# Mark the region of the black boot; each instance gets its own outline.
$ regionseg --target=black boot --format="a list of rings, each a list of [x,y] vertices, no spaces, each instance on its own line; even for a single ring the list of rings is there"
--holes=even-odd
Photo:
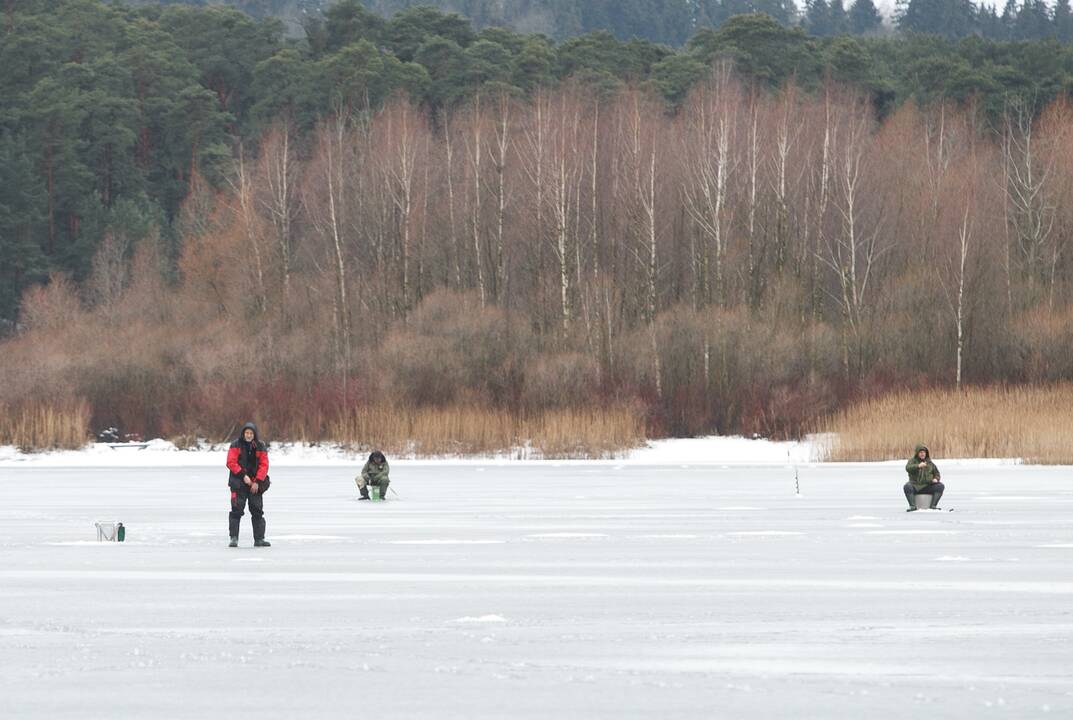
[[[930,509],[939,510],[939,502],[946,487],[940,482],[931,484],[932,497]]]
[[[233,548],[238,547],[238,537],[236,536],[231,536],[230,539],[229,543],[229,547]]]
[[[907,509],[906,512],[913,512],[918,510],[918,508],[914,506]]]
[[[915,502],[915,489],[911,483],[906,483],[902,488],[909,506],[908,512],[915,511],[917,508]]]
[[[266,522],[263,514],[261,515],[256,515],[251,518],[254,540],[263,539],[266,533]]]
[[[260,540],[255,540],[254,547],[271,547],[271,543],[269,541],[262,539],[258,539]]]

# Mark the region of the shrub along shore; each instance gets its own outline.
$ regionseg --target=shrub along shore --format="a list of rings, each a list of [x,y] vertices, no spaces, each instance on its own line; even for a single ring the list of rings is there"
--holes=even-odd
[[[1070,421],[1073,404],[1073,384],[1063,383],[1054,385],[970,388],[961,391],[940,389],[893,393],[858,403],[821,421],[816,428],[819,432],[832,434],[827,459],[834,461],[871,461],[909,458],[916,443],[926,442],[934,458],[1020,458],[1031,464],[1073,464],[1073,425]]]
[[[623,406],[588,410],[555,410],[522,416],[499,410],[466,406],[434,408],[400,408],[379,406],[357,408],[343,413],[328,423],[328,436],[289,437],[284,439],[311,442],[328,442],[359,450],[381,449],[391,455],[440,456],[490,455],[524,449],[545,458],[610,458],[641,445],[645,440],[643,416],[636,407]],[[53,404],[25,404],[18,408],[0,406],[0,445],[11,445],[27,451],[80,448],[92,441],[89,405],[84,399]],[[169,438],[180,447],[188,446],[195,435],[179,435]],[[272,437],[270,424],[262,424],[268,438]],[[212,441],[230,439],[222,435]]]
[[[917,443],[926,442],[935,458],[1019,458],[1030,464],[1073,464],[1073,423],[1069,422],[1073,398],[1073,383],[1052,385],[904,391],[864,400],[818,421],[811,430],[828,438],[818,460],[866,462],[907,458]],[[326,435],[297,433],[284,439],[311,442],[332,442],[362,451],[378,447],[391,454],[426,456],[495,454],[525,448],[547,458],[611,458],[640,445],[647,440],[643,412],[637,405],[621,405],[603,408],[550,410],[525,415],[467,405],[415,409],[378,404],[344,410],[325,423]],[[46,401],[14,407],[0,405],[0,445],[15,445],[25,450],[78,449],[91,441],[89,403],[83,399],[53,403]],[[171,439],[182,447],[192,435],[175,435]],[[228,432],[209,440],[225,441]],[[271,422],[263,425],[271,433]]]

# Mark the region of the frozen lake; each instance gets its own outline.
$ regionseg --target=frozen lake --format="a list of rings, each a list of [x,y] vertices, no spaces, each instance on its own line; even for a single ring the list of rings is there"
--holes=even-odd
[[[393,464],[393,485],[404,499],[377,504],[356,502],[352,467],[277,467],[265,501],[270,549],[254,549],[247,515],[239,549],[226,548],[227,474],[219,467],[121,468],[1,467],[0,491],[0,716],[25,718],[334,717],[447,718],[905,718],[1073,717],[1073,488],[1069,468],[943,466],[949,512],[905,513],[900,465],[801,467],[801,498],[786,467],[724,467],[596,463],[507,465]],[[93,523],[98,518],[125,522],[127,543],[96,543]]]

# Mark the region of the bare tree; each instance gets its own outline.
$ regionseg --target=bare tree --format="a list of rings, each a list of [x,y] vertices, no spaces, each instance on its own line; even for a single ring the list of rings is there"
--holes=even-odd
[[[527,205],[532,213],[533,224],[531,240],[525,245],[527,257],[534,279],[537,304],[543,309],[544,267],[543,257],[547,234],[545,214],[545,205],[547,201],[549,177],[550,139],[552,124],[552,99],[547,89],[535,92],[518,146],[523,174],[528,183],[530,201]]]
[[[1033,294],[1037,284],[1048,278],[1048,244],[1051,240],[1057,209],[1048,192],[1048,185],[1054,170],[1052,156],[1039,150],[1032,108],[1024,101],[1012,101],[1005,112],[1004,141],[1004,183],[1007,191],[1008,221],[1011,228],[1014,250],[1028,284],[1029,293]]]
[[[113,312],[115,304],[122,295],[129,281],[130,269],[129,257],[131,242],[125,233],[117,233],[110,227],[105,233],[98,248],[93,257],[88,285],[94,305],[108,315]]]
[[[293,129],[289,120],[285,118],[274,123],[262,138],[258,174],[263,183],[258,202],[271,220],[274,231],[279,258],[281,290],[281,308],[285,319],[289,320],[289,309],[291,297],[291,279],[294,263],[294,250],[295,234],[293,229],[298,210],[297,189],[300,167],[297,161],[292,138]]]
[[[695,255],[694,268],[701,305],[715,301],[723,305],[729,300],[725,277],[725,266],[728,243],[728,228],[732,220],[732,210],[728,201],[728,192],[738,160],[731,153],[737,137],[740,89],[732,78],[730,64],[724,63],[718,67],[708,84],[695,93],[686,115],[690,131],[681,135],[689,145],[684,152],[689,168],[689,179],[685,187],[686,208],[706,240]]]
[[[341,373],[344,398],[348,390],[348,378],[352,355],[350,295],[345,247],[344,227],[347,221],[348,207],[345,168],[354,163],[353,153],[354,145],[347,116],[334,115],[318,129],[315,139],[315,155],[307,171],[307,179],[303,184],[302,201],[307,214],[317,232],[326,243],[328,264],[333,278],[332,313],[336,342],[337,365]]]
[[[452,115],[448,109],[444,114],[442,125],[446,167],[444,175],[446,179],[448,212],[448,234],[452,251],[455,284],[456,288],[462,288],[462,253],[458,237],[455,213],[454,170],[454,147],[451,126]]]
[[[415,212],[420,206],[416,197],[419,174],[418,158],[426,156],[428,139],[421,114],[409,102],[396,99],[385,108],[375,120],[380,132],[375,133],[372,144],[380,150],[381,164],[380,170],[382,186],[386,189],[393,211],[391,215],[395,239],[395,255],[398,259],[398,301],[395,305],[396,312],[405,315],[412,305],[411,263],[415,233],[414,224]]]
[[[245,238],[244,248],[249,251],[254,259],[255,279],[255,305],[258,313],[264,316],[267,306],[267,298],[265,278],[265,262],[262,256],[260,225],[256,210],[252,179],[245,162],[243,143],[239,142],[238,159],[235,178],[229,180],[238,206],[238,220],[244,232]]]
[[[830,294],[839,305],[846,329],[843,333],[843,367],[848,377],[851,367],[847,332],[853,335],[859,354],[863,315],[875,263],[886,249],[879,243],[881,218],[867,216],[865,204],[868,196],[865,189],[866,154],[871,135],[870,111],[865,100],[859,97],[848,103],[833,128],[834,170],[833,204],[838,216],[837,229],[825,237],[820,259],[833,273],[837,281],[837,291]]]
[[[550,215],[554,224],[554,240],[553,251],[557,261],[558,270],[557,274],[560,304],[560,321],[564,331],[568,330],[573,317],[571,275],[571,261],[577,261],[577,242],[575,212],[579,210],[578,195],[583,169],[582,159],[579,155],[580,107],[570,91],[560,91],[557,98],[554,124],[551,130],[551,145],[552,179],[548,194]]]
[[[482,244],[482,202],[484,177],[483,162],[485,152],[484,127],[485,120],[481,105],[481,97],[478,95],[474,102],[465,139],[469,177],[468,190],[468,198],[470,241],[472,250],[478,291],[482,307],[487,303],[487,290],[484,276]]]
[[[772,165],[771,180],[771,189],[774,195],[777,215],[775,233],[775,271],[780,273],[785,263],[790,231],[790,183],[796,179],[791,176],[791,155],[797,147],[802,129],[796,90],[791,84],[783,90],[780,103],[776,110],[777,114],[773,154],[770,161]],[[798,172],[803,172],[803,166]]]
[[[508,159],[512,145],[512,101],[507,93],[503,92],[496,98],[493,136],[489,153],[495,174],[495,188],[496,204],[494,238],[495,271],[494,275],[493,294],[499,302],[505,301],[509,289],[507,256],[505,238],[505,224],[508,193],[507,186]]]
[[[630,250],[642,277],[643,317],[647,326],[652,347],[655,391],[659,397],[663,396],[662,369],[655,328],[655,320],[659,305],[658,281],[660,268],[658,248],[660,231],[659,204],[662,199],[659,183],[662,168],[659,163],[662,138],[659,133],[662,116],[654,110],[649,99],[638,90],[630,90],[623,97],[624,154],[633,178],[628,191],[636,204],[637,219],[633,233],[634,241]]]

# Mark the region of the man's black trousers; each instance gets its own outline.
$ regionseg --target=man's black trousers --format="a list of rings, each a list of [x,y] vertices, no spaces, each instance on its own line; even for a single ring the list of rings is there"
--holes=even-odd
[[[259,484],[259,493],[250,493],[248,488],[241,479],[228,481],[231,491],[231,510],[229,514],[229,537],[239,537],[240,523],[248,501],[255,541],[264,539],[266,526],[263,509],[263,494],[267,489],[269,482],[267,478]]]

